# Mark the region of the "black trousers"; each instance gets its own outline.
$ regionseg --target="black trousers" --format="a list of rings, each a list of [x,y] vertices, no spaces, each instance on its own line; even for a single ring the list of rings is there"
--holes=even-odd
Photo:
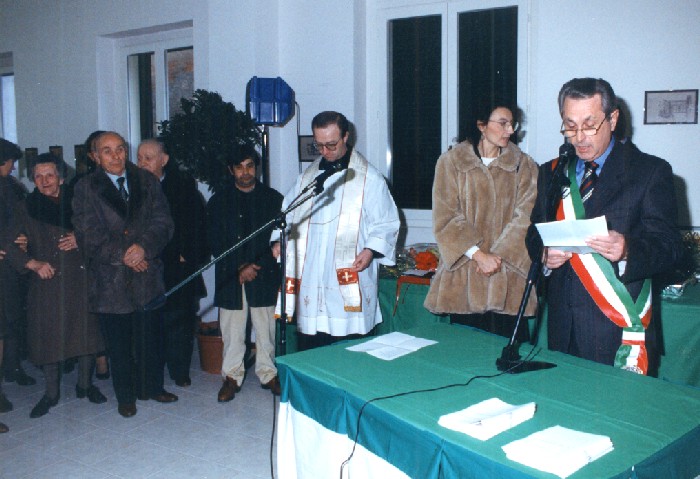
[[[4,327],[0,324],[0,337],[4,336],[4,346],[2,366],[5,371],[12,371],[20,367],[22,353],[25,349],[26,319],[26,295],[27,291],[26,280],[12,269],[7,261],[1,261],[0,266],[0,283],[2,287],[3,300],[1,304],[3,305]]]
[[[455,324],[460,324],[469,326],[496,334],[510,339],[515,328],[516,320],[516,316],[502,314],[491,312],[486,312],[479,314],[450,314],[450,323]],[[527,317],[523,317],[518,328],[516,336],[516,340],[522,343],[528,342],[530,337]]]
[[[162,334],[162,323],[157,311],[137,311],[126,314],[99,314],[100,322],[110,359],[113,384],[118,402],[122,404],[135,402],[137,396],[142,397],[157,395],[163,391],[163,371],[159,340]]]
[[[366,334],[354,334],[343,336],[333,336],[327,333],[319,332],[313,335],[309,335],[297,332],[297,347],[298,351],[303,351],[330,345],[342,341],[357,339],[374,336],[374,330]]]
[[[171,379],[176,380],[183,380],[189,377],[190,368],[194,345],[194,331],[197,319],[196,308],[194,306],[188,309],[184,308],[170,311],[163,311],[160,313],[163,323],[163,329],[161,349],[162,349],[162,360],[167,367]]]

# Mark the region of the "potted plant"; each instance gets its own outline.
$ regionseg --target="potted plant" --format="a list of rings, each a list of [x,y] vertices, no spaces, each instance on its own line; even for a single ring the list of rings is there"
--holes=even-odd
[[[180,167],[199,181],[208,185],[210,191],[218,191],[230,181],[231,176],[227,169],[227,160],[239,154],[241,144],[253,147],[261,144],[261,133],[254,121],[243,111],[237,110],[232,103],[223,101],[220,94],[201,89],[194,91],[192,99],[182,98],[181,103],[182,112],[174,115],[169,121],[164,121],[159,126],[162,140],[165,144],[171,157]]]
[[[223,101],[221,94],[199,89],[194,92],[192,99],[181,98],[181,113],[176,114],[168,121],[162,122],[159,126],[161,137],[173,161],[182,169],[199,181],[207,185],[210,191],[218,191],[231,181],[231,175],[227,168],[228,160],[240,155],[240,147],[244,145],[253,147],[261,144],[261,133],[256,125],[245,112],[237,110],[232,103]],[[197,335],[201,366],[204,371],[216,374],[220,374],[223,351],[223,343],[220,330],[216,323],[201,323]]]

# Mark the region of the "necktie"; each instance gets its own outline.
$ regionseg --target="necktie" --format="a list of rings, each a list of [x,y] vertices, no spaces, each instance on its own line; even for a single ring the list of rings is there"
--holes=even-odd
[[[126,179],[123,177],[118,177],[117,180],[119,192],[123,200],[127,203],[128,203],[129,195],[125,187],[125,183]]]
[[[596,170],[598,166],[595,162],[591,161],[589,162],[585,162],[585,169],[584,174],[581,181],[580,192],[582,200],[585,203],[590,197],[595,187],[597,181],[597,177]]]

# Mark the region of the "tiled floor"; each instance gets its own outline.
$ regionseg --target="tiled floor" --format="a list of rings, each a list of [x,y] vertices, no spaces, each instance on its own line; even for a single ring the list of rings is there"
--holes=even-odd
[[[110,400],[100,406],[75,397],[76,371],[63,377],[60,403],[45,416],[35,419],[29,418],[29,413],[43,393],[42,373],[25,361],[25,370],[38,380],[35,386],[22,387],[12,383],[3,383],[3,390],[14,406],[13,412],[0,415],[0,420],[10,427],[10,433],[0,434],[0,478],[68,478],[72,479],[89,478],[238,478],[253,479],[270,478],[270,446],[273,424],[273,412],[278,404],[268,390],[261,389],[259,380],[250,370],[242,389],[230,403],[218,404],[216,397],[221,381],[220,377],[201,371],[196,350],[192,362],[192,386],[180,389],[166,376],[165,389],[179,395],[179,402],[164,405],[153,401],[137,401],[138,414],[125,420],[118,413],[111,380],[94,382]]]

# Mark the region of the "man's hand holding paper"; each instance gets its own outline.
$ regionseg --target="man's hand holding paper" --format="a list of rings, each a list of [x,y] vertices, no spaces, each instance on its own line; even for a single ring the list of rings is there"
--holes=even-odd
[[[548,249],[544,259],[546,268],[555,269],[560,267],[570,259],[573,253],[584,254],[597,252],[609,260],[615,262],[625,259],[626,255],[626,245],[624,236],[616,231],[607,230],[607,222],[604,215],[596,218],[587,220],[567,220],[536,224],[544,245]]]

